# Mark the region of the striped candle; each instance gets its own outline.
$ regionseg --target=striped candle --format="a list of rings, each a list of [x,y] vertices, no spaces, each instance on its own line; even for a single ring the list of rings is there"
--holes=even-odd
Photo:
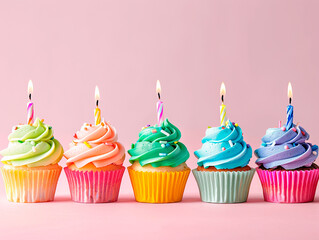
[[[160,99],[157,103],[157,115],[158,125],[160,126],[163,121],[164,121],[163,112],[163,103]]]
[[[226,115],[226,107],[223,103],[220,107],[220,122],[221,126],[226,126],[226,120],[227,122]]]
[[[226,126],[227,117],[226,116],[226,107],[224,103],[224,99],[226,92],[226,90],[224,82],[222,82],[220,90],[220,93],[222,104],[220,107],[220,122],[221,126]]]
[[[96,107],[94,112],[95,120],[95,125],[99,125],[101,122],[101,112],[100,108]]]
[[[34,123],[34,106],[33,102],[29,101],[27,105],[27,122],[30,126],[31,125]]]
[[[29,101],[27,105],[27,123],[30,125],[32,125],[34,121],[34,105],[32,101],[31,101],[33,90],[33,84],[31,80],[29,80],[28,87],[28,95]]]
[[[99,125],[101,122],[101,111],[99,107],[98,108],[100,97],[100,95],[98,86],[97,85],[95,89],[95,93],[96,107],[94,113],[95,121],[95,125]]]
[[[158,96],[158,100],[159,99],[157,103],[157,114],[158,126],[160,126],[164,120],[163,111],[163,102],[161,100],[161,87],[159,79],[158,81],[157,79],[156,90]]]
[[[290,103],[287,107],[287,119],[286,128],[288,131],[291,127],[292,129],[293,123],[293,107]]]
[[[291,105],[292,99],[293,94],[292,89],[291,83],[289,81],[288,88],[288,93],[289,105],[287,107],[287,117],[286,130],[288,130],[293,127],[293,106]]]

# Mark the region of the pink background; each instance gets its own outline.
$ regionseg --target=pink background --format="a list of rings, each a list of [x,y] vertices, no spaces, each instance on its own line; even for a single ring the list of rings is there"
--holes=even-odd
[[[201,139],[207,126],[216,126],[219,122],[219,85],[224,80],[227,90],[226,101],[228,116],[243,128],[246,140],[254,149],[258,147],[267,128],[277,126],[279,120],[285,121],[288,81],[292,81],[294,96],[295,122],[300,122],[311,134],[310,142],[319,144],[319,125],[317,124],[319,46],[318,12],[319,4],[317,0],[225,0],[221,1],[213,0],[180,1],[174,0],[153,1],[149,0],[121,1],[12,1],[0,2],[0,77],[2,85],[0,92],[1,105],[0,144],[1,149],[7,146],[7,136],[14,124],[26,122],[27,84],[29,79],[33,79],[36,114],[54,127],[55,135],[67,149],[74,133],[85,122],[93,122],[94,96],[95,84],[100,87],[102,115],[118,129],[120,141],[128,148],[135,141],[142,126],[156,122],[156,101],[155,86],[157,78],[161,80],[165,116],[182,131],[182,140],[192,154],[187,164],[193,168],[197,165],[193,152],[201,146]],[[231,205],[215,205],[200,202],[195,179],[191,175],[186,187],[184,202],[176,204],[153,205],[135,203],[127,172],[123,179],[119,202],[112,204],[86,205],[71,202],[64,173],[62,173],[56,195],[56,202],[40,204],[14,204],[6,202],[2,178],[0,185],[0,239],[18,239],[22,237],[36,239],[66,237],[82,239],[105,237],[133,239],[151,237],[155,239],[174,238],[191,239],[213,237],[217,239],[266,238],[278,239],[306,237],[310,239],[317,235],[317,225],[319,209],[319,195],[312,204],[286,205],[264,203],[258,177],[254,178],[248,203]]]

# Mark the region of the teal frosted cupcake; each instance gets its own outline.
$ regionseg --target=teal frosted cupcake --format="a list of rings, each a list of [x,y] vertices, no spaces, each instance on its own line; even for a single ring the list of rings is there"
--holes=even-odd
[[[198,185],[202,201],[214,203],[237,203],[247,201],[250,186],[255,170],[249,167],[249,162],[252,156],[252,148],[243,139],[242,129],[236,124],[229,121],[226,126],[208,128],[206,131],[206,135],[202,140],[203,145],[201,149],[194,152],[195,155],[198,159],[198,167],[193,172]]]

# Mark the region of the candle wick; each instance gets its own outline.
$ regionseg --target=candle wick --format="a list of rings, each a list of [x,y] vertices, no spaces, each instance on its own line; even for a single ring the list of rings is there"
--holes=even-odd
[[[29,99],[31,102],[31,92],[29,95]]]
[[[99,100],[96,100],[96,106],[97,108],[99,104]]]
[[[161,98],[160,93],[158,91],[158,97],[160,101]]]
[[[289,103],[291,106],[292,99],[293,98],[289,98]]]
[[[222,95],[221,98],[222,103],[224,104],[224,95]]]

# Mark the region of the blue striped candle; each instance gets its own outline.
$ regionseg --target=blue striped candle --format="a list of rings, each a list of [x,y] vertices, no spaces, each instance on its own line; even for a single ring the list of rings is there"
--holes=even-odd
[[[287,118],[286,129],[288,130],[293,127],[293,107],[290,103],[287,107]]]
[[[293,94],[292,89],[291,83],[289,81],[288,88],[288,93],[289,105],[287,107],[287,118],[286,129],[288,130],[293,127],[293,106],[291,105],[292,99]]]

